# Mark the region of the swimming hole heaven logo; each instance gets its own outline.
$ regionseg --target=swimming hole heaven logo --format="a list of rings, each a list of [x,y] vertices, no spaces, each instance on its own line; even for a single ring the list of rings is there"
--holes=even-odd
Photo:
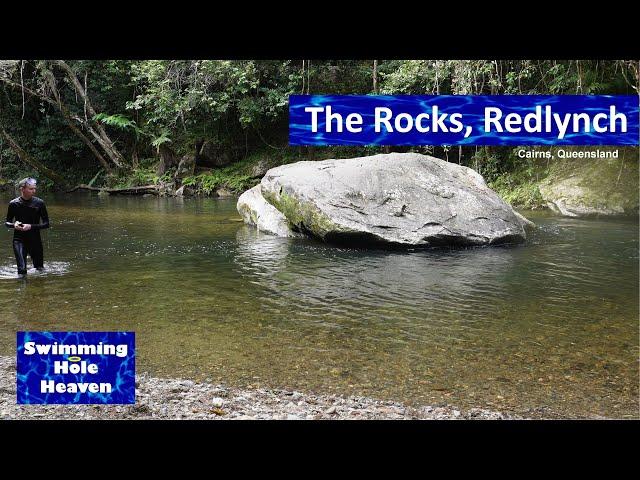
[[[17,404],[135,404],[135,332],[17,332]]]

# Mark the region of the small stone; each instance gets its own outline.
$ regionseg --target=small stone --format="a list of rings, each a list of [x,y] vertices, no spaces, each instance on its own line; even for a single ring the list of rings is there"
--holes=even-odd
[[[218,397],[214,397],[211,401],[213,407],[218,408],[222,407],[224,403],[224,401],[222,398]]]
[[[332,406],[325,410],[326,415],[327,414],[335,414],[336,412],[336,407],[334,406]]]
[[[215,190],[215,194],[219,197],[230,197],[235,196],[234,192],[224,187],[220,187]]]

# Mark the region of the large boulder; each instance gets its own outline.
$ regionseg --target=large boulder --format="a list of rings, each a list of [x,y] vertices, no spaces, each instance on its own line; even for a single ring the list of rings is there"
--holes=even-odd
[[[402,246],[483,245],[520,242],[526,239],[525,227],[531,223],[518,214],[486,185],[481,175],[469,168],[427,156],[414,153],[392,153],[359,158],[318,161],[303,161],[274,168],[268,171],[261,181],[260,190],[264,199],[282,213],[292,228],[328,242],[367,245],[380,244]]]
[[[246,223],[256,226],[262,232],[284,237],[291,237],[298,236],[297,232],[292,231],[287,220],[282,213],[270,204],[266,202],[261,193],[259,184],[244,192],[239,198],[237,204],[237,210],[243,218]]]
[[[576,217],[605,216],[632,216],[637,217],[639,200],[637,151],[628,152],[627,158],[601,159],[582,159],[557,162],[548,177],[541,181],[538,186],[541,196],[548,207],[563,216]]]
[[[553,183],[549,181],[539,184],[539,190],[543,199],[549,208],[559,214],[570,217],[624,215],[624,208],[620,205],[608,205],[602,201],[594,200],[595,195],[587,188],[580,185],[580,179],[575,177],[562,180],[557,183]]]

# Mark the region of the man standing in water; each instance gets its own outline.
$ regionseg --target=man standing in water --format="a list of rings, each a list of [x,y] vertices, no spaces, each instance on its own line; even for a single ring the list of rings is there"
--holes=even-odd
[[[39,270],[43,270],[43,248],[39,230],[49,228],[49,219],[45,204],[43,200],[35,196],[37,185],[37,181],[33,178],[25,178],[19,182],[20,196],[12,200],[9,205],[5,223],[6,227],[14,229],[13,246],[19,276],[24,277],[27,272],[27,265],[26,260],[27,254],[31,256],[34,267]]]

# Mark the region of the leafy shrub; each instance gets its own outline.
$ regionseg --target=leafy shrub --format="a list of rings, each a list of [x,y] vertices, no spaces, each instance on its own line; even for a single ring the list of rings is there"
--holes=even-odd
[[[209,195],[217,188],[221,187],[225,187],[237,193],[244,191],[253,186],[257,181],[250,176],[245,174],[239,174],[234,172],[230,172],[226,169],[215,170],[184,178],[182,184],[194,187],[198,193]]]
[[[514,207],[530,209],[536,209],[544,206],[544,202],[538,187],[538,183],[532,180],[530,180],[520,183],[510,174],[504,174],[488,184],[496,192],[508,203]]]

